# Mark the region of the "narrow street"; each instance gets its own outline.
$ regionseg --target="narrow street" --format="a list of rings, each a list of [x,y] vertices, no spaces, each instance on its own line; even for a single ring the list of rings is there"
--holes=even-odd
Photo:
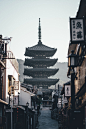
[[[43,109],[42,107],[41,114],[39,117],[39,128],[37,129],[58,129],[58,121],[51,119],[51,112],[49,108],[48,107],[44,107]]]

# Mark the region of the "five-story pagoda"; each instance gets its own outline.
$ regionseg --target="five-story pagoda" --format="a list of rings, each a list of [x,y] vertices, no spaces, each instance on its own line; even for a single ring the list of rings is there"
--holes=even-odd
[[[25,58],[24,66],[25,64],[25,66],[34,67],[32,68],[25,68],[24,71],[24,75],[31,77],[32,78],[26,78],[24,79],[24,83],[30,84],[34,86],[37,86],[37,88],[41,87],[45,89],[52,85],[54,85],[60,80],[58,79],[47,78],[57,73],[59,69],[55,69],[49,68],[48,67],[52,66],[56,63],[58,59],[51,59],[48,57],[52,57],[55,53],[57,50],[57,49],[46,46],[43,43],[42,45],[41,38],[41,33],[40,18],[39,19],[38,35],[39,39],[38,44],[34,46],[26,48],[25,55],[26,56],[31,57],[29,58]]]

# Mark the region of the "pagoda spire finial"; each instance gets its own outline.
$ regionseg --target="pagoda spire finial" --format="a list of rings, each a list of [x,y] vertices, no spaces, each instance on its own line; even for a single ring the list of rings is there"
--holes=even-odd
[[[38,44],[40,42],[41,44],[41,30],[40,21],[40,17],[39,19],[39,23],[38,32],[38,37],[39,41]]]

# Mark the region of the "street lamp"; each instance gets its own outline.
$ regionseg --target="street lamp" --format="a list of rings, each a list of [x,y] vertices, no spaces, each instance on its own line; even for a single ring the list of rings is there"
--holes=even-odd
[[[73,51],[72,49],[71,54],[69,54],[68,59],[68,67],[71,68],[71,72],[72,70],[71,75],[71,103],[72,107],[71,107],[73,111],[75,108],[75,84],[74,86],[75,74],[74,67],[78,66],[77,65],[77,61],[78,57],[75,53],[74,55],[74,49]]]
[[[69,67],[71,71],[70,74],[71,72],[71,129],[74,128],[74,123],[73,124],[72,122],[74,122],[74,116],[75,104],[75,84],[74,86],[75,74],[74,67],[77,67],[78,63],[77,64],[78,60],[77,61],[78,57],[75,53],[74,55],[74,50],[72,50],[70,55],[68,57],[68,67]]]
[[[77,61],[78,57],[75,53],[74,55],[74,49],[73,51],[72,49],[71,54],[69,54],[68,59],[68,67],[69,67],[73,68],[77,66]]]
[[[28,102],[26,103],[27,109],[27,125],[26,123],[27,129],[29,124],[28,121],[29,123],[29,118],[28,109],[29,103]]]

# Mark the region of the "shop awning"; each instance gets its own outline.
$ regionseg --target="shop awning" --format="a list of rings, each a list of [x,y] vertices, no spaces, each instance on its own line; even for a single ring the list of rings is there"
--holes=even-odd
[[[22,106],[19,106],[17,107],[23,110],[24,110],[26,109]]]
[[[7,105],[9,104],[5,101],[1,99],[0,98],[0,103]]]
[[[26,109],[22,106],[16,106],[18,105],[12,107],[15,108],[13,109],[19,108],[23,110],[24,110]]]
[[[32,96],[36,96],[36,94],[30,92],[31,97]]]

